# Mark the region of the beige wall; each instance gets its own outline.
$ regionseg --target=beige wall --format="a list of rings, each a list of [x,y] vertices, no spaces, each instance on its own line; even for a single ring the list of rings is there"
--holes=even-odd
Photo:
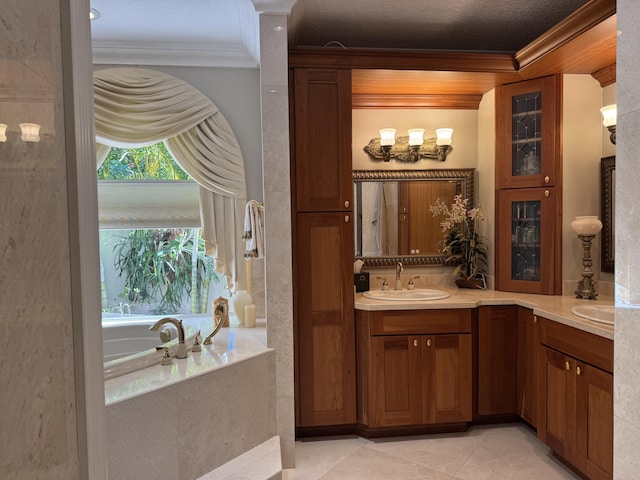
[[[571,228],[570,223],[577,215],[600,215],[600,161],[602,149],[602,128],[600,109],[602,105],[602,87],[591,75],[564,75],[562,140],[563,144],[563,213],[562,230],[563,246],[563,279],[565,295],[573,295],[582,271],[583,248],[580,241]],[[595,278],[599,279],[600,251],[600,237],[596,236],[592,244],[591,252],[593,261],[593,269],[596,273]]]

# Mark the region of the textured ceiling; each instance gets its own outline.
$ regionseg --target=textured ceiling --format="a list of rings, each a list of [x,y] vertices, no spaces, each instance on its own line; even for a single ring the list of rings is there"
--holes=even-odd
[[[337,42],[347,48],[383,48],[472,51],[515,52],[522,48],[585,4],[589,0],[404,0],[400,1],[378,0],[298,0],[293,7],[290,18],[289,37],[290,46],[307,47],[338,46]]]

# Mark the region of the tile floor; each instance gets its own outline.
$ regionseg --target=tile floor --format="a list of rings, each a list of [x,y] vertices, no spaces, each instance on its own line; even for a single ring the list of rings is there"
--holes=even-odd
[[[463,433],[445,434],[377,439],[366,439],[355,436],[306,439],[297,441],[295,445],[296,470],[284,470],[283,480],[440,480],[574,480],[580,478],[569,470],[551,455],[549,449],[539,441],[532,430],[521,424],[509,424],[498,426],[476,426]]]

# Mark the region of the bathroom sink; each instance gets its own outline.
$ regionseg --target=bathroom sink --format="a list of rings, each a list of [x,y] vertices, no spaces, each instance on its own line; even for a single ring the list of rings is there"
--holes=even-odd
[[[609,325],[614,325],[614,320],[615,306],[589,305],[579,305],[571,308],[572,313],[580,317],[593,321]]]
[[[430,289],[417,289],[413,290],[391,290],[385,291],[379,290],[371,291],[367,291],[362,294],[366,297],[377,300],[404,301],[438,300],[446,298],[450,296],[450,294],[442,290]]]

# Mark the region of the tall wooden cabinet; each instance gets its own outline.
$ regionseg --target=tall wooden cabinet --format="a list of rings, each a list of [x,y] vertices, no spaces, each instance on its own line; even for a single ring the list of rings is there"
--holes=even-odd
[[[356,424],[355,334],[353,302],[353,268],[354,246],[352,222],[351,136],[351,70],[291,69],[292,93],[291,97],[292,131],[291,157],[294,233],[294,301],[296,412],[296,425],[299,429]]]
[[[541,318],[540,323],[540,341],[538,381],[538,437],[550,446],[555,453],[570,463],[592,480],[609,480],[613,478],[613,341]]]
[[[543,294],[562,294],[561,267],[562,252],[561,247],[562,175],[561,134],[562,76],[551,76],[496,88],[496,252],[501,252],[496,258],[496,286],[498,290]]]

